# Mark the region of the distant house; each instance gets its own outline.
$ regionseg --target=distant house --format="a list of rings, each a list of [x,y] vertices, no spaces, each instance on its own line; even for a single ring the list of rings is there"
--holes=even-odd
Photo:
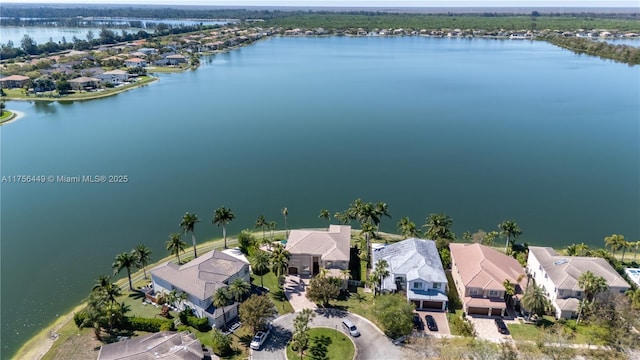
[[[115,360],[154,359],[177,360],[201,360],[205,358],[205,353],[203,350],[201,342],[191,333],[187,331],[179,332],[167,331],[163,331],[133,338],[122,341],[106,344],[102,346],[98,354],[98,360]]]
[[[150,55],[155,54],[157,53],[157,49],[153,48],[139,48],[137,51],[146,55]]]
[[[166,262],[150,271],[152,277],[153,289],[156,294],[163,292],[170,292],[174,290],[187,294],[187,298],[182,305],[191,307],[197,317],[207,317],[211,326],[221,328],[224,324],[222,308],[216,308],[212,303],[212,296],[219,288],[226,287],[239,277],[250,283],[250,274],[248,262],[221,251],[213,250],[183,265],[179,265],[171,261]],[[238,315],[238,303],[225,307],[226,317],[228,321]]]
[[[170,55],[165,57],[166,60],[169,65],[177,65],[188,62],[185,56],[178,54],[173,54],[175,55]]]
[[[91,90],[97,88],[100,82],[100,79],[92,77],[79,77],[74,79],[69,80],[68,82],[73,90]]]
[[[287,241],[286,248],[291,254],[288,272],[290,274],[301,274],[313,276],[319,273],[319,268],[329,269],[331,276],[340,277],[340,270],[345,270],[349,268],[350,252],[350,241],[351,227],[346,225],[330,225],[329,230],[292,230]]]
[[[617,273],[605,259],[596,257],[564,256],[558,255],[551,247],[536,247],[530,246],[527,264],[527,271],[535,281],[537,285],[542,287],[555,309],[555,317],[568,319],[576,317],[580,300],[584,297],[583,289],[577,284],[581,275],[588,271],[605,279],[609,287],[609,291],[605,295],[624,294],[631,286]]]
[[[107,71],[95,77],[99,79],[103,82],[109,82],[113,84],[119,84],[128,81],[130,78],[130,74],[126,71],[117,69],[115,70]]]
[[[463,303],[464,312],[470,315],[503,316],[506,310],[504,281],[507,280],[514,285],[517,300],[522,294],[526,286],[526,276],[525,271],[518,261],[489,247],[479,244],[450,243],[450,250],[452,267],[451,274],[460,298]]]
[[[22,88],[26,85],[30,78],[26,76],[20,75],[12,75],[0,79],[0,88],[5,88],[9,89],[14,88]]]
[[[412,302],[418,310],[430,309],[445,310],[448,305],[447,287],[448,283],[437,248],[434,241],[411,238],[384,247],[373,252],[373,263],[377,264],[379,260],[384,260],[388,263],[390,275],[382,280],[381,291],[396,291],[406,294],[408,301]]]
[[[129,58],[124,61],[124,65],[127,67],[145,67],[148,65],[147,64],[146,60],[139,58]]]

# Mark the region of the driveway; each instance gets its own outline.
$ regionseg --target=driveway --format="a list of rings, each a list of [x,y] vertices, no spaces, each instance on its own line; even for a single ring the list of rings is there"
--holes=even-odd
[[[292,306],[295,312],[298,312],[306,308],[316,309],[317,305],[308,300],[306,296],[306,289],[309,283],[309,279],[300,277],[296,275],[287,275],[285,279],[284,288],[286,297]]]
[[[354,342],[356,346],[356,354],[355,359],[360,360],[381,360],[400,359],[404,357],[401,348],[394,346],[388,338],[372,323],[368,320],[357,315],[344,312],[337,310],[324,311],[323,309],[316,309],[316,315],[310,323],[310,327],[324,327],[333,328],[346,334],[341,325],[341,320],[345,317],[349,319],[356,325],[362,336],[356,338],[350,337]],[[273,329],[271,334],[263,346],[260,351],[251,351],[251,359],[258,360],[282,360],[286,359],[285,348],[292,335],[293,329],[293,320],[297,314],[293,313],[284,315],[273,321]]]
[[[422,332],[426,335],[432,335],[436,337],[446,337],[451,334],[448,321],[446,317],[446,312],[442,311],[415,311],[419,315],[424,325],[424,330],[420,332]],[[427,327],[425,316],[430,315],[434,317],[438,327],[438,331],[430,331]]]
[[[504,335],[499,333],[495,324],[495,317],[467,316],[467,319],[473,324],[477,334],[477,337],[486,340],[496,342],[511,341],[512,337],[509,335]],[[505,320],[506,325],[511,321]]]

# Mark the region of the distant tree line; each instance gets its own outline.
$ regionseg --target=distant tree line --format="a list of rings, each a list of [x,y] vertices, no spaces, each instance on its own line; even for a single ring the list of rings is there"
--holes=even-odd
[[[563,48],[579,53],[584,53],[590,55],[598,56],[605,59],[611,59],[619,62],[623,62],[631,65],[640,64],[640,48],[623,44],[614,44],[601,41],[594,41],[586,38],[570,37],[555,35],[544,36],[544,40]]]
[[[161,23],[155,27],[155,31],[151,33],[143,30],[136,32],[129,32],[125,30],[118,32],[103,27],[96,38],[93,31],[88,31],[85,39],[74,37],[69,41],[64,38],[58,42],[54,42],[51,38],[47,43],[39,44],[26,33],[18,46],[11,41],[0,45],[0,59],[11,59],[22,56],[29,56],[53,53],[66,50],[87,50],[95,46],[105,45],[151,38],[217,28],[220,25],[197,25],[175,26],[168,24]]]

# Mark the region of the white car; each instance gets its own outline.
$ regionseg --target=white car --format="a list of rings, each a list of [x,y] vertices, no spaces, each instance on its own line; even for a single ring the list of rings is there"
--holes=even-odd
[[[266,330],[262,331],[258,331],[255,335],[250,344],[250,348],[254,350],[259,350],[262,345],[266,340],[271,330],[271,325],[269,325]]]

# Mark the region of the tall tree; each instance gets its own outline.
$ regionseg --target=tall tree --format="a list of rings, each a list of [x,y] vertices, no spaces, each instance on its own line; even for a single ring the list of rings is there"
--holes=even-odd
[[[380,323],[385,334],[393,339],[403,335],[409,335],[412,331],[413,325],[412,321],[414,308],[412,304],[406,300],[406,296],[399,294],[387,294],[377,298],[374,302],[373,309]]]
[[[116,302],[117,298],[122,295],[122,293],[119,286],[111,282],[111,278],[106,275],[100,275],[96,280],[92,289],[92,293],[104,300],[112,304]]]
[[[372,278],[375,279],[374,297],[377,292],[377,290],[381,290],[382,283],[386,277],[390,275],[389,265],[387,261],[383,259],[381,259],[376,262],[372,276]]]
[[[634,262],[636,262],[638,252],[640,248],[640,241],[636,241],[631,243],[634,248]]]
[[[289,211],[288,213],[288,207],[284,207],[282,210],[283,218],[284,216],[285,232],[286,238],[288,239],[289,234],[288,230],[287,221]]]
[[[518,236],[522,234],[522,232],[515,221],[511,220],[505,220],[498,225],[501,232],[501,235],[506,237],[505,253],[507,253],[510,244],[512,244]]]
[[[309,339],[308,333],[309,329],[308,325],[312,318],[315,317],[315,313],[310,309],[303,309],[296,317],[294,320],[294,331],[292,337],[292,345],[295,349],[300,355],[300,359],[302,360],[304,352],[308,345]]]
[[[321,209],[318,218],[323,219],[326,223],[327,228],[329,228],[331,216],[329,210],[325,209]]]
[[[625,241],[626,243],[624,236],[617,234],[613,234],[604,238],[605,246],[606,246],[610,247],[613,254],[615,256],[616,251],[617,251],[623,248]]]
[[[374,211],[378,218],[378,222],[376,226],[376,232],[379,233],[379,229],[381,221],[383,216],[385,216],[391,219],[391,216],[389,208],[387,203],[381,202],[377,202],[375,205]]]
[[[236,302],[240,302],[244,296],[248,294],[251,290],[251,286],[248,282],[241,278],[237,278],[229,285],[228,290],[229,294]]]
[[[291,254],[281,244],[277,244],[272,252],[271,259],[271,269],[275,276],[279,279],[286,274]]]
[[[409,219],[409,217],[403,217],[405,218],[401,218],[397,225],[398,229],[401,234],[405,239],[410,238],[416,238],[420,236],[419,231],[416,227],[416,224]]]
[[[133,291],[131,276],[131,268],[136,265],[137,259],[133,252],[124,252],[117,255],[113,264],[112,263],[112,267],[114,271],[114,275],[117,275],[121,270],[126,269],[128,278],[129,286],[130,290]]]
[[[436,240],[440,239],[452,241],[456,238],[451,230],[452,224],[452,219],[448,215],[441,213],[436,214],[432,212],[427,218],[424,227],[428,228],[425,235],[429,239]]]
[[[306,296],[310,301],[321,304],[323,307],[327,307],[330,301],[337,299],[340,293],[340,286],[343,284],[341,279],[329,276],[322,276],[319,274],[310,280],[309,285],[306,290]]]
[[[144,279],[147,279],[146,271],[146,267],[151,260],[151,256],[152,252],[146,245],[140,244],[133,250],[137,260],[136,265],[139,269],[143,269]]]
[[[268,223],[264,215],[260,215],[257,219],[255,224],[255,228],[258,229],[262,229],[263,235],[263,242],[266,238],[265,230],[268,225]]]
[[[270,318],[277,314],[277,311],[273,302],[269,297],[262,295],[254,295],[251,296],[239,306],[239,316],[242,322],[250,326],[255,331],[264,327]]]
[[[267,225],[270,232],[270,242],[273,242],[274,240],[274,232],[277,226],[277,222],[275,221],[269,221]]]
[[[261,280],[261,287],[264,288],[263,279],[263,275],[269,271],[270,259],[270,255],[268,252],[261,250],[257,250],[251,258],[251,267],[254,274],[259,275]]]
[[[179,233],[173,233],[169,235],[170,240],[166,241],[166,250],[170,252],[170,254],[175,255],[177,259],[178,264],[180,264],[180,259],[179,255],[181,251],[184,252],[187,245],[184,241],[182,241]]]
[[[347,211],[343,212],[336,212],[334,215],[334,216],[339,223],[343,225],[345,225],[349,224],[351,220]]]
[[[365,243],[366,249],[365,248],[366,260],[367,264],[369,267],[371,252],[371,246],[370,241],[371,239],[374,235],[375,228],[371,223],[365,222],[366,223],[362,223],[362,229],[360,233],[361,237],[363,235],[365,239]]]
[[[194,232],[195,224],[199,222],[198,216],[195,214],[191,214],[187,212],[182,218],[179,226],[183,231],[185,235],[189,232],[191,233],[193,247],[194,253],[194,258],[197,258],[196,240]]]
[[[226,225],[230,223],[231,221],[235,219],[235,215],[230,208],[228,209],[223,206],[215,210],[213,220],[212,218],[212,223],[217,225],[218,227],[222,226],[223,232],[224,244],[224,248],[227,249]]]
[[[226,318],[226,314],[225,307],[230,305],[231,296],[230,295],[227,287],[221,287],[213,294],[212,298],[212,302],[215,307],[221,309],[223,313],[223,319],[224,323],[223,328],[226,327],[227,322]]]
[[[606,291],[608,287],[606,280],[602,277],[596,275],[590,271],[587,271],[580,275],[578,279],[578,286],[583,289],[584,293],[578,315],[577,322],[580,322],[582,313],[584,308],[587,303],[593,303],[597,294]]]

